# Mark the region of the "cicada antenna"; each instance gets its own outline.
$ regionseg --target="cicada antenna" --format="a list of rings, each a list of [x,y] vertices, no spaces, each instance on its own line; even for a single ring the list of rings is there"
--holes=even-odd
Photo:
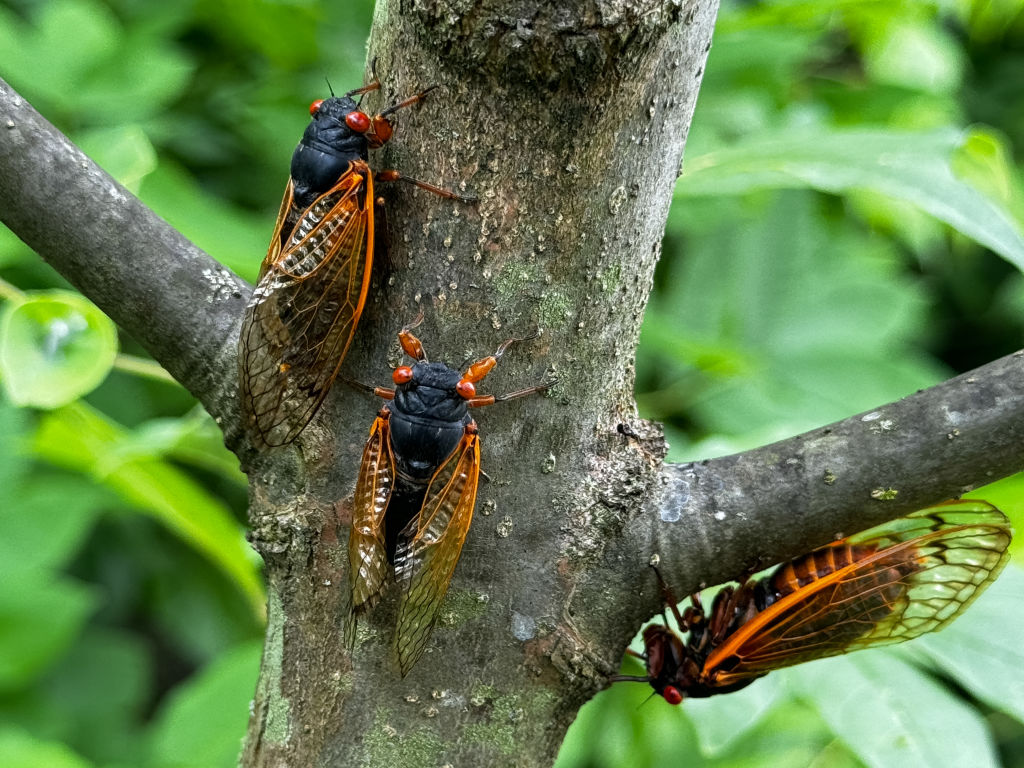
[[[405,325],[402,330],[403,334],[405,332],[411,331],[418,327],[423,323],[424,319],[424,312],[421,307],[417,315],[412,322]]]

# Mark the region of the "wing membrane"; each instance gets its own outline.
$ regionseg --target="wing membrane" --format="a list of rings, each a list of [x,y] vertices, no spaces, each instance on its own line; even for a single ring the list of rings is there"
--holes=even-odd
[[[929,508],[816,551],[791,563],[799,571],[805,558],[818,563],[831,559],[839,547],[852,548],[853,562],[790,592],[735,631],[706,661],[705,672],[718,685],[763,674],[777,668],[867,647],[901,642],[941,628],[962,612],[998,574],[1008,558],[1007,549],[1012,533],[1006,517],[993,506],[980,501],[960,501]]]
[[[402,589],[397,623],[396,642],[400,671],[404,677],[423,653],[428,638],[437,619],[471,522],[479,477],[480,456],[478,435],[467,430],[458,446],[432,478],[419,514],[408,526],[410,535],[401,537],[395,559],[396,578]]]
[[[244,416],[253,438],[265,446],[285,445],[295,439],[322,403],[348,349],[366,300],[372,266],[374,225],[372,175],[364,162],[354,162],[334,187],[300,213],[288,236],[282,232],[290,226],[292,183],[288,187],[259,280],[244,317],[240,345],[240,375]]]
[[[375,418],[361,461],[353,502],[352,522],[348,546],[351,601],[351,613],[357,616],[372,608],[378,601],[388,573],[388,566],[384,524],[384,518],[393,487],[395,474],[394,459],[390,446],[389,433],[389,421],[386,415]]]

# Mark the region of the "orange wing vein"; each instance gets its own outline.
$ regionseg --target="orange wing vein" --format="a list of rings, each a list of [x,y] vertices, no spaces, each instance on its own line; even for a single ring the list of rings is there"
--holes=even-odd
[[[793,590],[733,632],[707,659],[703,670],[718,686],[761,675],[771,670],[866,647],[901,642],[941,628],[962,612],[998,574],[1007,560],[1012,531],[1006,516],[986,502],[965,500],[932,507],[817,550],[782,567],[804,574],[827,573]],[[845,548],[854,561],[829,573],[828,563],[843,562],[839,548]]]
[[[400,539],[395,559],[395,576],[402,588],[396,632],[396,645],[401,675],[406,675],[422,654],[440,611],[472,519],[479,477],[480,458],[479,437],[467,429],[460,443],[431,479],[419,515],[410,522]]]
[[[279,446],[291,442],[308,423],[324,399],[347,352],[366,299],[372,269],[374,232],[372,175],[364,162],[354,162],[334,187],[299,214],[289,236],[281,232],[291,225],[292,182],[288,185],[268,252],[261,269],[260,277],[243,319],[239,359],[243,414],[253,439],[263,446]]]
[[[351,613],[354,618],[372,608],[379,599],[389,570],[385,540],[384,519],[392,490],[395,474],[394,458],[390,447],[388,415],[386,411],[375,419],[362,457],[353,500],[353,512],[348,547],[351,600]]]

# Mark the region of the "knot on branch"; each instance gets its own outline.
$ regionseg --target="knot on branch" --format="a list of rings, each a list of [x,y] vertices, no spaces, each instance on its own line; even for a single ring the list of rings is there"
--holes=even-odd
[[[312,548],[314,535],[322,529],[327,512],[318,501],[307,494],[301,494],[282,504],[272,502],[261,486],[252,484],[250,496],[250,528],[246,540],[267,560],[289,553],[307,552]]]
[[[631,66],[674,24],[685,16],[684,0],[528,0],[509,13],[507,3],[496,3],[491,0],[400,0],[400,7],[419,21],[423,42],[442,51],[444,57],[455,60],[466,71],[481,70],[505,80],[528,84],[553,85],[562,82],[575,82],[578,87],[600,78],[619,65]]]
[[[578,486],[577,493],[563,504],[569,523],[566,532],[563,550],[574,568],[598,559],[605,550],[619,540],[628,523],[642,513],[652,490],[652,484],[658,481],[667,447],[659,424],[637,420],[606,435],[604,445],[594,445],[598,454],[591,461]]]

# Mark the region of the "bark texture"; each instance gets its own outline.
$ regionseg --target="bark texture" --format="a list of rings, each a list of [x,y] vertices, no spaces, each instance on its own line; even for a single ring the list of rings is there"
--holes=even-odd
[[[248,287],[176,233],[96,167],[0,81],[0,209],[7,224],[150,350],[214,415],[250,477],[252,540],[267,562],[269,617],[265,654],[242,764],[250,766],[549,766],[578,707],[603,685],[637,627],[660,607],[646,564],[655,552],[677,593],[714,583],[948,497],[1020,469],[1024,434],[1024,359],[1017,354],[907,399],[759,450],[693,465],[666,466],[658,427],[638,421],[632,397],[634,348],[711,36],[716,3],[624,0],[380,0],[370,47],[385,87],[366,104],[373,109],[432,84],[442,85],[421,108],[401,113],[394,140],[372,160],[375,166],[478,194],[474,206],[440,199],[400,184],[386,190],[391,257],[375,275],[370,301],[342,375],[384,385],[399,357],[395,333],[423,309],[426,319],[417,332],[432,357],[455,364],[487,354],[506,338],[542,331],[538,339],[512,347],[480,389],[501,394],[556,375],[560,383],[547,394],[478,411],[485,473],[473,525],[427,654],[404,680],[390,657],[395,601],[387,598],[361,626],[351,659],[341,641],[347,579],[345,550],[349,503],[362,444],[380,402],[338,385],[319,416],[292,448],[257,453],[238,428],[235,344]]]
[[[0,212],[6,225],[137,340],[223,424],[235,423],[237,383],[224,373],[235,365],[234,337],[251,288],[177,232],[107,174],[40,115],[4,81],[0,79]]]
[[[353,660],[345,658],[338,639],[347,504],[362,443],[378,404],[363,395],[338,390],[331,396],[324,422],[337,428],[306,435],[295,485],[283,490],[278,471],[253,475],[254,534],[268,560],[272,597],[268,649],[246,755],[249,765],[550,765],[578,707],[598,689],[617,661],[630,629],[604,638],[580,636],[569,613],[573,594],[650,494],[661,458],[638,452],[615,428],[637,418],[633,401],[633,354],[712,31],[715,8],[711,3],[688,12],[676,3],[525,3],[440,3],[379,3],[369,50],[385,86],[370,106],[375,109],[429,84],[441,86],[420,109],[400,114],[395,140],[376,157],[376,164],[450,187],[464,183],[480,202],[463,206],[404,186],[386,190],[391,252],[348,360],[368,383],[383,383],[397,360],[396,331],[422,309],[426,319],[417,332],[432,357],[454,363],[486,354],[507,338],[541,330],[540,338],[511,348],[486,383],[486,392],[508,392],[556,375],[560,383],[546,396],[497,405],[478,413],[487,476],[442,620],[425,656],[404,680],[395,675],[391,656],[394,603],[379,606],[361,628]]]

